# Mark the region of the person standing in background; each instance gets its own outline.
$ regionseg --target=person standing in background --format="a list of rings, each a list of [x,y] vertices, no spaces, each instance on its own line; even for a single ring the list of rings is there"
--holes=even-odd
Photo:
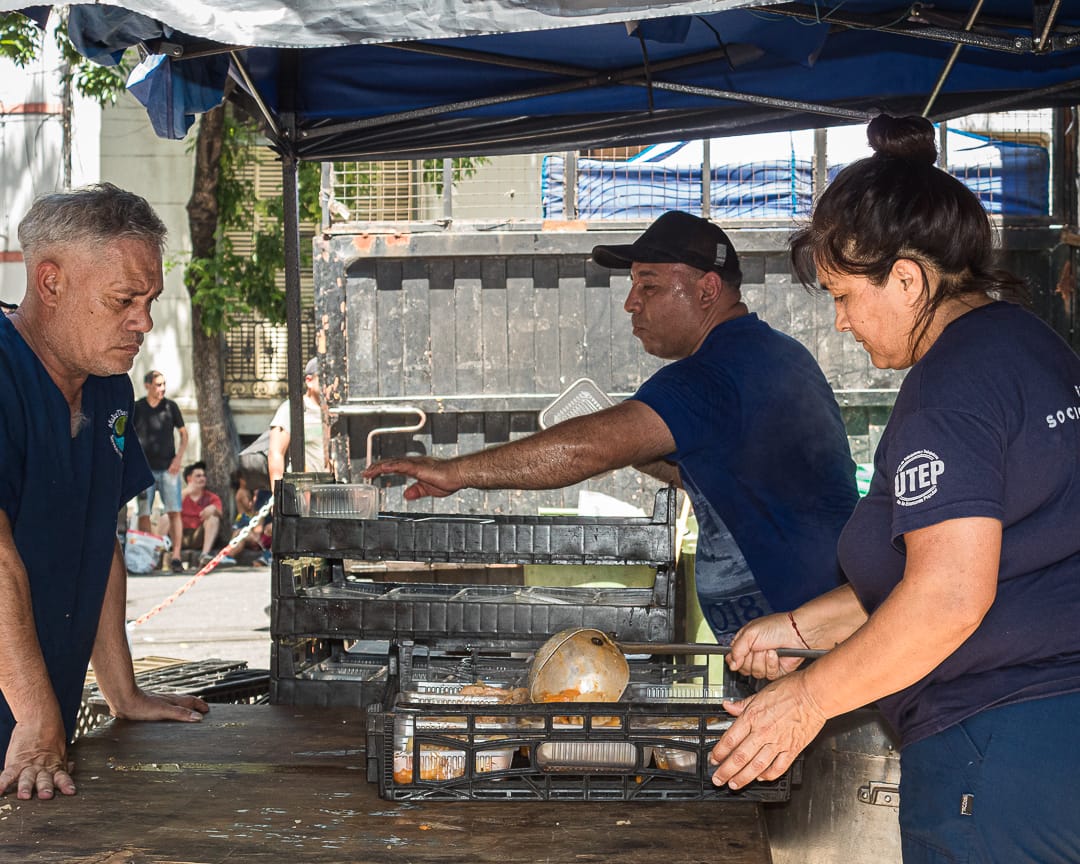
[[[143,377],[147,395],[134,403],[133,424],[154,478],[153,484],[138,494],[138,529],[145,532],[151,531],[151,516],[155,492],[160,496],[163,508],[168,517],[172,554],[170,569],[175,574],[183,571],[181,560],[182,523],[181,518],[182,496],[181,465],[188,442],[188,433],[180,410],[175,402],[165,397],[166,382],[164,374],[153,369]],[[179,446],[175,443],[179,432]],[[166,569],[164,559],[161,568]]]
[[[305,366],[304,424],[305,464],[302,469],[307,472],[315,472],[327,470],[323,442],[322,392],[320,386],[318,357],[312,357]],[[288,449],[291,437],[290,405],[288,399],[279,405],[271,421],[269,445],[267,456],[270,487],[272,492],[277,480],[281,479],[288,463]],[[301,470],[296,467],[289,470]]]

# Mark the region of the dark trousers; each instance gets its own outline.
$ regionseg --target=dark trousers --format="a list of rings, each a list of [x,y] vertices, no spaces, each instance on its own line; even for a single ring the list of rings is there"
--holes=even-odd
[[[1080,692],[986,710],[938,734],[906,747],[901,754],[900,821],[904,864],[943,864],[962,861],[967,864],[1080,863]]]

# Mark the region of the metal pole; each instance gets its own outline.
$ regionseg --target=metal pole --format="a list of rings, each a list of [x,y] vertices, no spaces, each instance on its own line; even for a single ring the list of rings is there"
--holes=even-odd
[[[703,151],[701,169],[701,214],[703,218],[709,219],[711,214],[711,139],[707,138],[702,140]]]
[[[569,220],[577,219],[577,151],[567,151],[565,155],[564,164],[564,219]]]
[[[1050,215],[1052,220],[1073,230],[1080,222],[1080,194],[1077,151],[1076,109],[1072,107],[1053,109],[1051,132],[1051,198]]]
[[[321,227],[324,232],[331,227],[332,217],[330,210],[330,204],[334,197],[333,180],[333,162],[322,162],[320,168],[320,191]]]
[[[815,203],[825,189],[828,179],[827,129],[814,129],[813,183],[812,196]]]
[[[938,127],[938,166],[941,170],[948,171],[948,152],[947,139],[948,127],[946,121],[941,121]]]
[[[303,376],[306,350],[302,344],[299,232],[298,160],[294,147],[297,139],[295,110],[299,55],[299,49],[282,51],[278,82],[280,110],[280,124],[276,127],[285,146],[282,151],[282,229],[284,233],[284,264],[290,430],[288,461],[292,472],[301,472],[305,469],[304,445],[303,398],[306,389]]]
[[[292,471],[302,471],[305,465],[303,396],[306,390],[303,373],[307,358],[303,357],[301,318],[301,305],[299,229],[298,163],[295,156],[287,154],[282,157],[282,183],[287,343],[287,351],[290,409],[290,440],[288,454]]]
[[[443,206],[443,217],[448,220],[453,218],[453,160],[449,158],[444,158],[442,162]]]
[[[962,46],[958,42],[954,47],[930,95],[922,113],[923,117],[928,117],[954,65]],[[964,32],[971,31],[983,4],[983,0],[976,0],[964,28]]]

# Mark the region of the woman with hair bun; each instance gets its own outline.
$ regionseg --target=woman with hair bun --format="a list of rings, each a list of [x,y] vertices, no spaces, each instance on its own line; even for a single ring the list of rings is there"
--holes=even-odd
[[[794,269],[806,286],[817,284],[833,298],[837,330],[851,333],[879,368],[909,369],[878,448],[870,492],[857,506],[839,541],[839,558],[849,583],[792,611],[755,620],[737,633],[727,662],[732,669],[775,680],[756,695],[727,707],[738,717],[711,753],[715,783],[739,788],[752,780],[778,778],[829,719],[875,701],[901,739],[900,829],[904,862],[1080,862],[1080,375],[1080,357],[1043,322],[1014,301],[1023,284],[995,266],[991,223],[976,197],[961,183],[935,166],[934,128],[924,118],[881,115],[867,129],[875,154],[843,169],[817,203],[810,224],[791,238]],[[774,650],[787,647],[832,649],[805,669]]]

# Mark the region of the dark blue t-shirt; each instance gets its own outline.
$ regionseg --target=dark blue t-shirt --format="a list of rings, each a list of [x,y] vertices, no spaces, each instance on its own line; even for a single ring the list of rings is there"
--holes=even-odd
[[[971,311],[948,325],[934,345],[907,375],[876,453],[872,484],[841,537],[840,562],[865,608],[873,613],[904,575],[904,533],[958,517],[990,517],[1003,522],[1003,541],[996,599],[976,632],[922,681],[878,702],[906,745],[935,733],[985,708],[1080,689],[1080,359],[1042,320],[1011,303],[994,303]]]
[[[72,438],[69,406],[49,375],[6,316],[0,314],[0,506],[11,524],[16,548],[28,574],[33,612],[40,645],[60,707],[69,739],[73,734],[117,537],[117,512],[127,501],[153,481],[130,421],[134,399],[128,376],[88,377],[82,391],[82,412],[86,419],[79,434]],[[10,709],[0,693],[0,761],[6,751],[14,723]]]
[[[676,451],[671,454],[692,502],[699,528],[695,573],[702,611],[719,639],[733,633],[747,621],[766,612],[788,610],[840,584],[835,542],[857,500],[853,463],[838,405],[821,369],[804,346],[750,314],[718,324],[694,354],[660,369],[631,397],[650,406],[664,420],[676,443]]]

